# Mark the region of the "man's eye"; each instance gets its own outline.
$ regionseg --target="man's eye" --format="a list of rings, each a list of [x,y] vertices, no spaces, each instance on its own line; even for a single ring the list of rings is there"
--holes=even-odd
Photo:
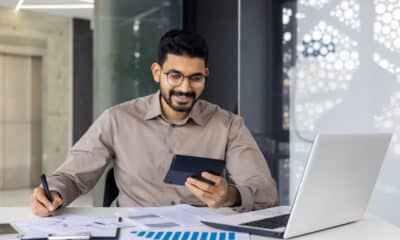
[[[172,79],[176,79],[176,80],[180,79],[182,75],[178,73],[170,73],[169,75]]]
[[[192,76],[191,75],[190,80],[195,82],[202,81],[203,77],[204,76],[199,76],[201,75],[197,76]]]

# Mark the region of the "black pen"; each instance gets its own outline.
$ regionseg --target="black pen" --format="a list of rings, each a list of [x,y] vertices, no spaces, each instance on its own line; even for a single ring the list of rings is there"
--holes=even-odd
[[[41,182],[46,196],[48,200],[52,203],[53,201],[53,199],[50,193],[47,182],[46,175],[44,174],[42,174],[41,178]]]

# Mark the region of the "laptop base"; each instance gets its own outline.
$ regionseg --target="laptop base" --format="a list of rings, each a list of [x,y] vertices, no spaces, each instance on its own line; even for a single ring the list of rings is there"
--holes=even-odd
[[[280,232],[274,231],[270,231],[266,229],[261,229],[251,228],[243,226],[233,225],[229,225],[211,222],[203,221],[201,221],[203,224],[219,229],[231,231],[243,232],[264,236],[278,238],[283,238],[284,232],[285,231]]]

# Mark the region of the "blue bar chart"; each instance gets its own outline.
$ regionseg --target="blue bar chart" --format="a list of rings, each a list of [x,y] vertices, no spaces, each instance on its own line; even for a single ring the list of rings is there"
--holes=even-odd
[[[228,231],[131,231],[132,239],[155,240],[249,240],[249,234],[245,233],[241,233]]]

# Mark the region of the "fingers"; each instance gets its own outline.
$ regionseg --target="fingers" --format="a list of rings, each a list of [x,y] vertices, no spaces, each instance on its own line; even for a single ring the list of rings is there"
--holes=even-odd
[[[220,176],[214,175],[208,172],[202,172],[202,177],[213,182],[217,185],[220,185],[224,179]]]
[[[32,204],[32,212],[36,215],[42,217],[46,217],[51,215],[51,213],[47,208],[40,204],[40,202],[36,201],[35,200]]]
[[[53,198],[53,202],[50,202],[47,198],[45,194],[43,189],[39,187],[38,187],[33,190],[33,191],[31,195],[31,204],[33,213],[39,216],[48,216],[60,206],[64,203],[63,202],[59,195],[56,192],[52,191],[51,193]]]
[[[202,190],[206,192],[212,193],[214,189],[214,186],[199,180],[195,179],[191,177],[189,177],[188,179],[187,177],[187,182]]]
[[[227,198],[228,190],[228,186],[225,179],[219,176],[214,175],[203,171],[202,176],[203,177],[215,183],[215,185],[211,185],[209,184],[193,178],[188,178],[185,185],[192,193],[209,207],[213,207],[214,208],[222,206]]]
[[[37,190],[37,194],[35,194],[37,200],[43,205],[50,211],[54,211],[55,209],[55,208],[52,203],[48,200],[42,188],[40,188]]]
[[[63,205],[63,201],[59,194],[57,192],[51,191],[51,194],[53,198],[53,202],[52,203],[55,209],[56,209],[61,206]]]
[[[44,217],[44,216],[48,216],[52,213],[51,212],[45,205],[46,204],[39,200],[43,198],[41,195],[45,196],[44,195],[43,189],[42,189],[38,187],[34,189],[32,194],[31,195],[31,200],[32,212],[36,215]],[[48,204],[52,205],[51,204],[47,199],[47,204]]]
[[[198,198],[203,202],[207,204],[208,206],[208,203],[211,198],[211,194],[201,189],[196,187],[196,186],[192,184],[187,181],[185,184],[186,187]]]

